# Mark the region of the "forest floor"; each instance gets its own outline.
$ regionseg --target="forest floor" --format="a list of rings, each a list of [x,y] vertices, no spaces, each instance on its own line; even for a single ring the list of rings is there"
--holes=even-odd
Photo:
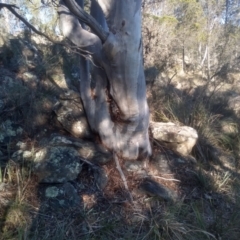
[[[239,135],[240,123],[238,113],[229,107],[229,99],[240,94],[240,76],[232,73],[230,81],[218,78],[208,82],[199,74],[178,74],[172,78],[173,74],[169,73],[160,74],[152,79],[147,78],[149,103],[151,111],[151,118],[157,121],[172,122],[193,127],[198,131],[199,139],[192,153],[193,162],[186,158],[177,155],[156,141],[152,140],[153,154],[149,166],[154,169],[154,160],[163,157],[166,164],[165,168],[156,172],[152,177],[165,187],[176,193],[177,198],[171,201],[141,191],[142,179],[134,173],[126,173],[127,181],[134,201],[130,202],[122,180],[113,161],[103,166],[108,176],[108,182],[105,188],[101,189],[96,185],[92,171],[88,164],[84,164],[81,174],[71,183],[76,189],[80,200],[78,208],[55,210],[47,208],[44,204],[41,195],[44,184],[40,184],[32,170],[31,160],[16,163],[12,158],[13,153],[17,150],[16,146],[20,142],[27,145],[30,152],[37,152],[41,139],[60,132],[66,136],[70,135],[52,121],[51,105],[52,101],[51,94],[57,94],[59,89],[55,86],[42,93],[35,81],[26,83],[27,73],[23,70],[13,71],[1,65],[0,70],[1,91],[0,102],[0,133],[6,131],[3,125],[9,119],[23,130],[21,137],[13,136],[7,143],[2,141],[0,147],[0,239],[50,239],[120,239],[223,239],[236,240],[240,239],[240,139]],[[44,76],[38,75],[44,85],[49,80]]]

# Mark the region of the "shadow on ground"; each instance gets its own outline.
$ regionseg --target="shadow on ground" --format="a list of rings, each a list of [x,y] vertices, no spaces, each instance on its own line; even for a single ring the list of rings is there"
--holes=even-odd
[[[53,132],[69,138],[69,133],[53,120],[52,112],[53,97],[61,93],[63,87],[74,89],[78,89],[76,82],[71,85],[66,81],[64,86],[58,85],[54,77],[49,77],[53,67],[60,63],[69,71],[71,63],[66,57],[68,53],[56,46],[46,54],[44,60],[40,57],[36,66],[32,68],[27,65],[35,61],[24,62],[22,68],[18,64],[24,59],[20,51],[14,61],[15,54],[12,49],[22,50],[22,45],[15,46],[10,40],[9,53],[3,56],[3,65],[0,70],[2,84],[1,98],[2,104],[0,109],[1,123],[1,132],[10,132],[6,128],[6,121],[10,121],[14,124],[12,132],[21,127],[19,134],[8,134],[6,138],[0,138],[1,177],[0,194],[1,201],[6,203],[1,206],[0,217],[0,226],[3,239],[141,239],[239,239],[240,235],[239,226],[240,213],[239,192],[240,181],[239,170],[239,138],[236,132],[224,132],[221,124],[224,119],[231,117],[231,122],[239,129],[239,117],[227,105],[227,97],[233,93],[228,90],[220,94],[208,92],[207,84],[193,88],[179,90],[170,78],[161,85],[154,82],[151,86],[150,108],[154,109],[154,119],[161,121],[173,121],[196,128],[199,135],[199,140],[193,151],[193,157],[182,156],[166,148],[159,142],[153,140],[153,155],[144,173],[128,172],[124,170],[133,199],[133,203],[129,202],[126,190],[113,161],[109,162],[102,166],[96,163],[83,161],[81,170],[77,178],[67,182],[47,184],[41,183],[33,172],[32,159],[16,161],[12,156],[19,148],[17,144],[21,142],[26,147],[24,151],[37,152],[39,148],[39,142],[45,137],[49,137]],[[164,186],[178,196],[172,201],[168,201],[140,187],[146,177]],[[107,185],[102,189],[96,179],[96,167],[102,168],[108,177]],[[26,72],[30,72],[40,80],[23,80]],[[53,75],[64,74],[68,77],[71,73],[55,71]],[[60,57],[49,63],[53,55]],[[154,78],[159,75],[154,69]],[[8,84],[11,91],[5,91]],[[29,39],[19,39],[20,43]],[[5,50],[1,48],[1,53],[5,54]],[[39,110],[45,105],[43,112]],[[40,119],[35,118],[40,113]]]

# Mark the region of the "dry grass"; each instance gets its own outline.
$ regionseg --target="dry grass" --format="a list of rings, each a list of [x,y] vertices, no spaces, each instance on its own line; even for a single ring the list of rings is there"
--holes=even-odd
[[[81,183],[81,187],[78,191],[82,201],[81,207],[72,211],[60,210],[54,213],[47,209],[38,194],[39,185],[32,174],[30,179],[22,176],[18,177],[19,172],[17,168],[11,169],[12,181],[12,187],[8,196],[6,191],[4,194],[11,200],[4,215],[1,211],[2,231],[2,239],[238,239],[240,233],[238,228],[239,224],[239,178],[234,177],[228,172],[224,174],[220,171],[206,170],[195,167],[192,170],[188,169],[189,176],[181,176],[181,169],[178,175],[173,173],[181,182],[174,183],[176,189],[181,190],[181,199],[174,203],[169,203],[155,197],[148,196],[137,190],[139,179],[132,175],[128,176],[129,187],[133,195],[134,204],[130,204],[127,200],[127,195],[118,172],[115,168],[113,162],[106,166],[110,177],[109,183],[104,191],[99,191],[94,182],[93,178],[89,177],[89,167],[85,166],[84,171],[76,183]],[[188,183],[191,178],[191,184]],[[162,179],[161,183],[165,183]]]
[[[240,140],[238,135],[239,129],[239,120],[233,113],[226,115],[226,107],[217,94],[206,95],[206,88],[196,93],[190,89],[180,90],[170,83],[168,85],[153,88],[151,105],[155,113],[153,118],[162,121],[171,121],[190,126],[198,130],[199,141],[192,153],[197,160],[197,164],[187,163],[171,169],[171,173],[157,173],[152,170],[156,176],[155,180],[177,193],[179,197],[175,202],[167,202],[162,199],[148,195],[139,190],[142,179],[132,173],[126,174],[128,185],[133,197],[133,204],[129,203],[127,193],[113,161],[104,166],[110,180],[104,190],[99,190],[95,183],[91,168],[85,164],[83,171],[78,179],[74,182],[81,200],[79,208],[70,210],[62,209],[54,213],[47,206],[41,195],[42,187],[32,173],[31,160],[16,163],[10,160],[17,140],[13,139],[6,148],[0,147],[4,155],[7,165],[1,165],[0,186],[0,240],[21,239],[28,240],[93,239],[103,240],[112,239],[141,239],[150,240],[155,239],[178,240],[225,239],[236,240],[240,238],[240,167],[239,162]],[[34,152],[37,146],[36,132],[28,131],[28,127],[40,106],[46,105],[46,114],[51,103],[50,95],[58,91],[49,82],[49,86],[42,86],[43,92],[38,93],[34,90],[34,95],[28,94],[29,88],[25,93],[25,86],[20,85],[8,93],[9,106],[14,107],[9,109],[4,118],[16,119],[21,123],[26,123],[21,141],[26,143],[29,150]],[[51,69],[56,64],[63,64],[61,59],[53,59],[49,53],[46,57],[45,69],[39,69],[40,72]],[[168,150],[154,143],[154,153],[164,152],[167,157],[171,158]],[[228,117],[227,124],[232,126],[233,130],[229,132],[222,130],[222,122]],[[48,81],[45,74],[42,81]],[[40,129],[44,126],[39,123]],[[45,123],[50,124],[49,119]]]
[[[155,96],[150,100],[155,111],[153,118],[162,121],[171,121],[190,126],[198,130],[199,140],[193,152],[194,157],[198,160],[196,166],[188,171],[191,174],[196,177],[196,182],[192,188],[193,193],[190,197],[191,201],[189,204],[192,208],[184,220],[188,221],[191,219],[191,210],[194,216],[191,221],[192,226],[212,234],[205,237],[220,239],[239,239],[240,233],[237,226],[240,224],[239,217],[239,209],[240,205],[239,198],[239,191],[240,187],[239,182],[240,177],[239,172],[239,149],[240,143],[238,134],[240,129],[239,119],[233,111],[228,110],[226,103],[227,101],[227,91],[220,94],[214,89],[210,91],[206,82],[206,86],[200,91],[186,88],[181,90],[177,89],[174,85],[161,86],[161,88],[155,87]],[[179,78],[175,80],[182,82]],[[202,239],[203,237],[199,237],[198,239]]]

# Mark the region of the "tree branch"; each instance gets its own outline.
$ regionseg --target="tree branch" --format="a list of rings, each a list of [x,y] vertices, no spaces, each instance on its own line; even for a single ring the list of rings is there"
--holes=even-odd
[[[34,32],[39,35],[44,37],[50,41],[54,43],[56,43],[56,41],[50,38],[50,37],[43,33],[38,30],[25,19],[14,10],[13,8],[19,8],[15,5],[2,3],[0,3],[0,9],[4,7],[8,9],[11,12],[21,21]]]
[[[70,47],[70,48],[72,51],[76,51],[77,49],[77,54],[83,55],[85,57],[90,54],[90,53],[81,49],[79,49],[79,46],[75,47],[66,43],[61,42],[53,39],[47,35],[38,30],[25,19],[14,10],[13,8],[19,9],[20,8],[13,4],[10,4],[0,3],[0,10],[5,7],[6,8],[28,27],[34,32],[39,35],[46,38],[46,39],[55,44],[59,44],[63,46]]]
[[[96,62],[100,61],[101,57],[101,53],[102,45],[101,40],[97,35],[90,32],[82,28],[82,27],[78,19],[72,14],[67,6],[63,3],[64,4],[59,4],[58,8],[59,22],[59,26],[63,35],[67,38],[84,53],[84,52],[89,54]]]
[[[0,3],[0,11],[1,9],[1,8],[6,7],[6,8],[11,7],[20,9],[16,6],[17,5],[11,4]]]
[[[94,18],[83,10],[75,1],[76,0],[62,0],[71,12],[73,14],[80,20],[88,25],[101,40],[103,42],[105,42],[107,38],[109,33],[102,28]]]

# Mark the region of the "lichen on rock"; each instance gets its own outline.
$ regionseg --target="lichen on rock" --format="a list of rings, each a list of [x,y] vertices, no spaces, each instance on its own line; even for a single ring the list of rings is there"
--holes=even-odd
[[[154,138],[164,143],[171,149],[183,155],[189,155],[191,152],[193,147],[196,143],[198,138],[198,135],[196,130],[190,127],[186,126],[179,126],[175,124],[170,122],[166,123],[160,122],[151,122],[150,124]]]
[[[60,146],[54,147],[47,147],[40,150],[36,152],[34,160],[35,165],[34,167],[35,173],[38,177],[40,182],[49,183],[62,183],[76,179],[82,168],[82,164],[80,161],[80,157],[78,153],[74,148],[70,147]]]
[[[7,144],[7,142],[9,142],[11,138],[19,136],[23,133],[23,129],[17,124],[16,124],[9,120],[4,121],[6,122],[1,123],[0,128],[0,143]]]

